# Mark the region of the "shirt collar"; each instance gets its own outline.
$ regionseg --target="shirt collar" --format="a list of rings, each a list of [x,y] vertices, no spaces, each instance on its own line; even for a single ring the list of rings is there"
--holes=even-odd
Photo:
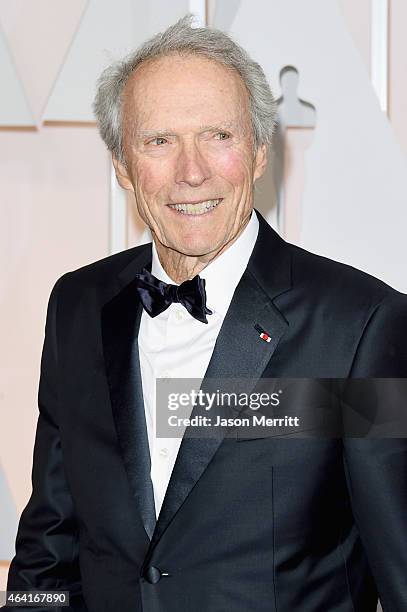
[[[224,317],[228,309],[235,290],[246,268],[258,235],[259,224],[257,216],[253,209],[250,219],[245,228],[236,241],[221,254],[212,261],[200,272],[199,276],[205,279],[205,284],[207,299],[207,307]],[[174,284],[173,280],[168,276],[161,264],[153,240],[152,249],[152,274],[166,283]]]

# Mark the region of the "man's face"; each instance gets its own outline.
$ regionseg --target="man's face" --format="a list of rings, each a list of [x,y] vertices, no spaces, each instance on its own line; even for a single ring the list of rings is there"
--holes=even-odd
[[[221,249],[235,238],[248,220],[253,206],[253,182],[263,173],[266,162],[265,146],[260,147],[254,157],[247,91],[239,75],[216,62],[194,55],[185,56],[173,55],[142,64],[129,79],[124,90],[123,109],[123,145],[126,162],[126,167],[114,160],[119,181],[124,188],[133,190],[139,213],[154,235],[163,245],[188,256],[216,255]]]

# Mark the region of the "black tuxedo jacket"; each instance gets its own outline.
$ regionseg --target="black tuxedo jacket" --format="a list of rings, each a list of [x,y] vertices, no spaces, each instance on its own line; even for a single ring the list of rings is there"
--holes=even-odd
[[[407,439],[363,439],[223,438],[183,440],[159,518],[155,520],[137,341],[142,309],[134,287],[133,276],[151,263],[151,246],[143,244],[63,275],[55,284],[49,300],[39,388],[39,416],[34,453],[32,495],[20,519],[15,555],[9,573],[8,589],[68,589],[71,593],[71,610],[95,612],[311,612],[375,612],[378,594],[385,612],[407,612]],[[407,297],[358,270],[309,253],[282,240],[259,214],[260,230],[249,264],[237,288],[216,343],[205,378],[236,377],[405,377],[407,373]],[[255,324],[272,333],[271,343],[260,341]]]

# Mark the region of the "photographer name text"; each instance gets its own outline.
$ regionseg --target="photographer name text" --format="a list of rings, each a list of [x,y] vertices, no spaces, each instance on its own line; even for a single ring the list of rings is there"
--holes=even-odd
[[[255,426],[260,427],[300,427],[300,417],[287,416],[275,418],[267,417],[263,415],[254,414],[249,417],[237,417],[225,418],[218,416],[215,418],[199,415],[189,418],[172,415],[168,418],[168,424],[172,427],[251,427]]]

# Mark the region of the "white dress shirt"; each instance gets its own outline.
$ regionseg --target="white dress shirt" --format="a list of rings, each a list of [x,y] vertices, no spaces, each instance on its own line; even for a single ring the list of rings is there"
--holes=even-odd
[[[156,378],[188,378],[203,379],[212,354],[217,337],[236,288],[246,268],[257,238],[259,223],[254,210],[248,224],[235,242],[200,272],[200,277],[206,280],[207,307],[214,312],[207,316],[208,324],[203,323],[191,316],[182,304],[172,303],[165,311],[153,318],[143,309],[138,339],[145,412],[151,461],[151,477],[153,485],[156,513],[158,518],[181,442],[181,438],[156,438],[156,415],[155,404]],[[153,242],[152,253],[152,274],[166,283],[176,284],[166,273],[160,262]]]

